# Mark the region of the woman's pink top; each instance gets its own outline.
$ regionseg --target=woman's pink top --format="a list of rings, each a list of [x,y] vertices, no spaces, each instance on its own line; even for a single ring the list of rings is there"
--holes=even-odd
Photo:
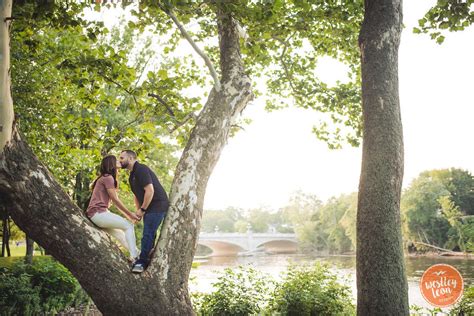
[[[110,203],[110,197],[106,189],[115,189],[114,179],[111,175],[105,174],[99,178],[96,183],[86,212],[87,216],[91,218],[97,213],[105,212],[108,208]]]

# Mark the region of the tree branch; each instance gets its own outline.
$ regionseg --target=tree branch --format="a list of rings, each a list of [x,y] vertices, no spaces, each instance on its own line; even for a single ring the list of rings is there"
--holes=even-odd
[[[132,96],[133,99],[135,104],[138,106],[138,102],[135,95],[134,96],[133,91],[130,91],[121,84],[118,82],[109,77],[103,73],[102,72],[98,72],[98,74],[108,81],[114,84],[121,89],[131,96]]]
[[[183,36],[191,45],[196,52],[204,59],[205,63],[209,69],[210,73],[213,78],[216,91],[220,91],[221,86],[219,78],[215,69],[212,63],[208,57],[197,45],[193,40],[182,24],[178,20],[171,10],[167,10],[163,5],[159,4],[158,5],[173,21],[180,31]]]
[[[161,104],[165,106],[168,112],[171,116],[175,117],[175,115],[170,106],[158,95],[153,93],[149,93],[148,96],[150,96],[158,100]]]
[[[174,123],[174,128],[169,128],[167,129],[170,134],[177,130],[177,129],[183,125],[188,121],[193,118],[194,119],[196,119],[196,115],[192,112],[187,114],[182,121],[178,121],[174,112],[168,104],[158,95],[153,93],[149,93],[148,96],[150,96],[158,100],[165,107],[167,111],[173,119]]]
[[[191,112],[190,114],[189,112],[181,122],[177,122],[177,125],[175,122],[175,127],[171,129],[168,129],[168,130],[170,134],[177,130],[178,128],[182,126],[186,123],[191,119],[196,119],[196,114],[195,116],[194,112]]]

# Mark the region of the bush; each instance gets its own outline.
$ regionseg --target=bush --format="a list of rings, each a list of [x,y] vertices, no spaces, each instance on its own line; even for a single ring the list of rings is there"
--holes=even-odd
[[[351,293],[349,287],[338,283],[336,276],[330,273],[328,267],[317,263],[313,266],[301,266],[289,265],[288,272],[282,283],[278,284],[274,292],[270,303],[269,310],[270,314],[291,315],[355,315],[355,308],[351,301]]]
[[[456,304],[454,308],[450,311],[450,315],[474,315],[474,286],[471,286],[466,289],[465,290],[462,298],[461,301]]]
[[[264,310],[264,305],[268,300],[271,286],[273,285],[273,281],[256,270],[250,267],[239,266],[235,271],[231,268],[226,268],[223,273],[213,285],[216,291],[211,293],[194,293],[192,296],[194,307],[198,315],[248,315],[260,313]]]
[[[89,298],[69,271],[60,264],[49,258],[43,258],[40,260],[35,260],[32,265],[25,264],[21,261],[17,261],[9,268],[2,268],[0,276],[0,310],[7,311],[5,315],[14,314],[29,315],[39,313],[56,313],[70,306],[75,306],[90,302]]]
[[[0,310],[2,315],[30,315],[40,313],[41,311],[39,289],[31,286],[31,276],[26,273],[18,276],[14,276],[5,268],[0,268]]]

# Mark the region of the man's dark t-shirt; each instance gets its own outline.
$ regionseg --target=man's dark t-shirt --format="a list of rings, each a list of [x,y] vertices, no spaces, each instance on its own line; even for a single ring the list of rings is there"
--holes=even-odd
[[[169,204],[168,198],[166,192],[160,183],[156,175],[150,168],[145,165],[141,164],[137,161],[134,165],[132,170],[130,174],[129,181],[132,191],[138,200],[140,204],[143,204],[144,196],[145,192],[144,187],[152,182],[154,189],[154,194],[151,202],[147,209],[147,213],[158,212],[164,212],[168,210]]]

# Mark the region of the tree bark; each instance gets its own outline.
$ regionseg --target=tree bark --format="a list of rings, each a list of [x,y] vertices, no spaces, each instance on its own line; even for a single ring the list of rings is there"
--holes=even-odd
[[[10,64],[9,30],[9,26],[12,21],[7,19],[11,17],[12,7],[12,0],[5,0],[0,2],[0,18],[1,16],[0,25],[0,102],[2,103],[0,107],[0,151],[11,139],[14,119],[13,104],[11,93],[9,70]]]
[[[26,237],[26,244],[25,263],[28,264],[32,264],[33,260],[34,248],[34,243],[33,239],[32,239],[27,236]]]
[[[188,279],[199,233],[203,202],[207,182],[225,144],[231,127],[238,116],[252,98],[251,83],[244,70],[240,54],[237,26],[230,13],[220,9],[217,15],[220,47],[222,86],[219,91],[212,90],[206,103],[199,116],[176,170],[170,194],[170,208],[162,228],[154,258],[146,272],[139,275],[132,274],[125,257],[104,232],[97,230],[65,193],[46,168],[36,157],[16,131],[0,153],[0,198],[8,208],[15,223],[49,253],[71,271],[104,315],[194,315],[188,292]]]
[[[362,66],[362,83],[363,117],[364,124],[362,169],[360,178],[357,223],[357,315],[409,315],[408,291],[403,252],[400,213],[400,199],[403,174],[403,136],[399,102],[398,81],[398,50],[402,26],[402,0],[365,0],[365,14],[359,38]]]
[[[206,186],[213,169],[219,158],[228,138],[231,127],[247,104],[253,98],[250,79],[245,73],[240,54],[238,31],[236,23],[231,17],[230,12],[226,12],[222,8],[217,11],[217,16],[220,50],[220,60],[222,77],[220,91],[212,89],[206,104],[199,116],[186,147],[177,166],[170,194],[170,207],[157,248],[151,271],[161,276],[160,281],[161,296],[168,305],[171,310],[180,310],[192,312],[186,308],[190,305],[188,293],[188,277],[196,248],[202,214]]]
[[[2,248],[1,257],[6,257],[6,256],[10,257],[11,255],[9,244],[10,238],[10,234],[9,217],[7,213],[5,213],[5,215],[3,219],[2,220]]]

